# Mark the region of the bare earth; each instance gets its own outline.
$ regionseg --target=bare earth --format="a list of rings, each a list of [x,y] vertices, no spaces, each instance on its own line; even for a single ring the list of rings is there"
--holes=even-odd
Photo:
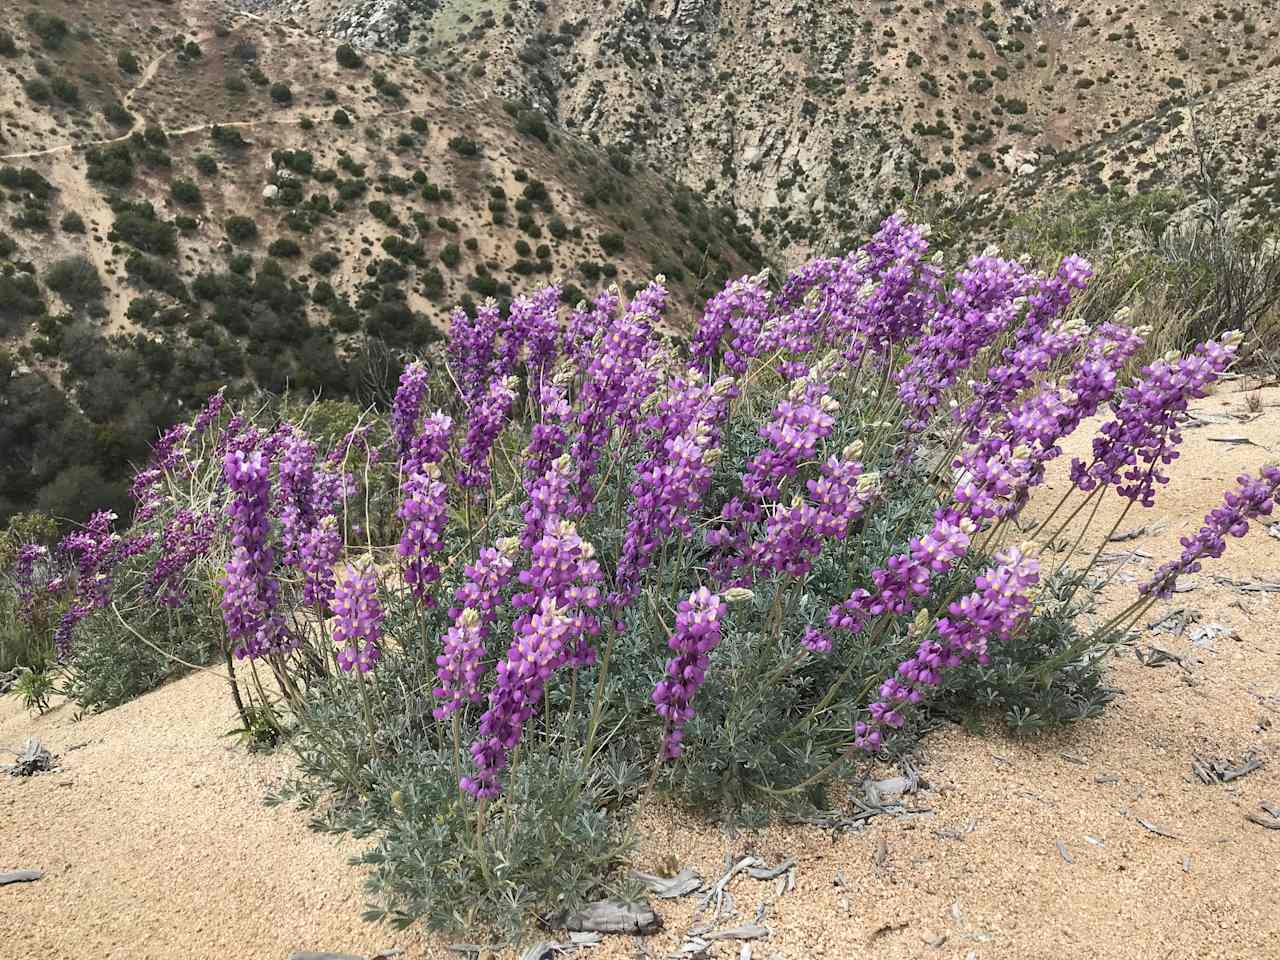
[[[763,900],[770,937],[751,946],[754,958],[1048,958],[1095,955],[1111,958],[1280,958],[1280,834],[1245,820],[1264,800],[1280,804],[1280,595],[1216,583],[1214,577],[1280,582],[1280,543],[1258,527],[1150,617],[1183,606],[1239,634],[1192,642],[1194,626],[1178,634],[1150,631],[1142,639],[1184,659],[1183,666],[1143,667],[1127,648],[1113,660],[1109,681],[1123,692],[1102,718],[1049,738],[1017,743],[994,729],[980,736],[949,728],[925,739],[918,760],[929,787],[906,803],[932,812],[904,819],[876,818],[865,830],[835,836],[818,828],[791,826],[735,835],[667,808],[647,808],[640,818],[638,867],[653,868],[670,854],[712,880],[723,874],[725,857],[753,851],[772,864],[787,855],[797,860],[795,889],[777,896],[777,884],[739,876],[730,885],[739,913],[724,926],[752,923]],[[450,956],[442,939],[365,925],[358,871],[345,862],[360,846],[308,831],[304,813],[263,807],[262,797],[287,771],[290,758],[248,756],[220,735],[235,725],[223,682],[208,673],[189,676],[121,708],[76,722],[65,705],[40,718],[27,717],[12,697],[0,701],[0,746],[17,748],[27,735],[38,735],[62,759],[60,772],[19,780],[0,777],[0,871],[34,866],[47,872],[40,882],[0,887],[0,958],[158,958],[283,960],[293,948],[371,953],[397,945],[408,958]],[[1105,608],[1118,609],[1133,596],[1134,582],[1175,551],[1238,474],[1280,453],[1280,389],[1261,390],[1262,416],[1189,428],[1182,458],[1154,510],[1132,510],[1120,530],[1165,522],[1166,527],[1107,549],[1144,551],[1107,590]],[[690,927],[696,898],[658,903],[667,930],[644,941],[613,937],[589,957],[671,957]],[[1254,751],[1265,766],[1230,784],[1205,786],[1191,774],[1192,756],[1239,759]],[[1248,415],[1242,388],[1232,384],[1194,407],[1202,416]],[[1095,529],[1100,537],[1117,515],[1102,508]],[[740,945],[723,942],[712,955],[737,958]],[[1051,488],[1038,502],[1042,511],[1058,499]],[[1246,437],[1252,444],[1215,442],[1224,437]]]

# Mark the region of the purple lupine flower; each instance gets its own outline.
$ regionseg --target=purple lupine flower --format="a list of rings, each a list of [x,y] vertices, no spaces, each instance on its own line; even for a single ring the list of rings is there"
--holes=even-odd
[[[207,553],[218,527],[217,519],[211,514],[181,509],[165,524],[161,537],[159,554],[148,579],[149,588],[163,606],[179,608],[188,597],[183,578],[192,563]]]
[[[548,524],[542,537],[532,548],[530,565],[516,576],[523,589],[512,596],[512,606],[517,610],[535,610],[544,596],[553,599],[561,616],[569,619],[571,630],[565,645],[573,647],[566,652],[564,662],[576,668],[587,666],[595,661],[596,653],[589,640],[601,631],[600,623],[594,612],[602,603],[599,585],[602,581],[602,572],[592,544],[582,539],[571,521],[561,520],[555,524]],[[528,613],[517,616],[515,623],[518,630]]]
[[[564,453],[568,439],[566,427],[571,421],[572,411],[563,388],[554,384],[543,384],[539,394],[540,421],[532,425],[530,443],[524,452],[523,466],[527,485],[529,478],[540,478],[550,467],[551,463]]]
[[[875,590],[855,589],[843,603],[833,606],[828,613],[827,623],[830,628],[860,633],[869,617],[887,614],[900,615],[911,611],[917,599],[928,594],[936,574],[947,571],[969,548],[976,525],[960,511],[953,508],[937,510],[932,528],[923,537],[911,538],[907,552],[890,556],[883,566],[872,572]]]
[[[666,290],[654,281],[636,294],[621,317],[611,323],[591,355],[577,398],[577,431],[569,450],[578,471],[574,483],[579,498],[576,513],[587,514],[595,498],[594,474],[608,447],[608,441],[616,429],[623,437],[636,433],[641,409],[658,385],[659,344],[652,334],[652,326],[665,302]]]
[[[468,412],[469,420],[466,438],[459,455],[461,466],[458,476],[462,485],[474,488],[487,488],[491,478],[490,456],[493,445],[508,423],[516,397],[517,380],[513,377],[505,377],[491,383],[486,393]]]
[[[708,301],[690,344],[691,357],[695,366],[705,369],[718,352],[727,334],[731,336],[721,355],[725,368],[738,375],[745,373],[750,359],[759,355],[761,334],[769,314],[770,300],[766,284],[767,276],[763,274],[756,277],[745,276],[730,282]]]
[[[467,580],[459,589],[449,613],[453,622],[444,639],[442,654],[436,659],[438,684],[432,694],[443,701],[432,711],[436,719],[443,719],[466,703],[478,703],[482,699],[479,684],[484,672],[483,657],[485,650],[484,644],[501,600],[501,593],[511,578],[514,568],[514,557],[520,548],[516,538],[506,538],[493,547],[483,549],[476,561],[465,568]]]
[[[381,655],[382,624],[385,615],[379,599],[377,578],[371,567],[367,566],[357,570],[348,570],[338,583],[333,603],[335,618],[333,641],[339,647],[336,657],[338,666],[346,673],[355,669],[364,674],[377,665]]]
[[[830,436],[835,422],[832,412],[839,407],[828,384],[818,379],[805,379],[793,384],[788,398],[780,402],[774,412],[772,420],[758,431],[767,443],[751,460],[742,481],[744,491],[756,501],[776,498],[784,482],[794,477],[802,464],[815,459],[818,443]]]
[[[881,685],[878,700],[868,707],[869,719],[856,723],[854,746],[870,752],[878,750],[883,742],[884,730],[900,728],[905,721],[903,710],[922,701],[927,691],[940,685],[944,672],[969,661],[989,663],[987,648],[990,640],[1007,641],[1025,622],[1031,606],[1030,589],[1039,582],[1039,563],[1015,546],[996,556],[996,565],[977,578],[973,592],[948,607],[948,615],[937,621],[937,639],[924,638],[914,655],[899,665],[895,674]]]
[[[355,427],[342,438],[326,456],[326,463],[330,466],[335,466],[344,461],[352,449],[358,446],[365,451],[370,463],[376,463],[378,459],[378,448],[370,445],[368,441],[368,437],[374,426],[373,422]]]
[[[534,612],[524,618],[504,661],[498,664],[496,684],[490,694],[490,704],[479,724],[479,738],[469,748],[477,771],[474,776],[464,776],[459,783],[463,790],[479,798],[496,796],[501,791],[500,776],[507,766],[509,755],[519,741],[525,724],[543,697],[546,683],[558,664],[563,661],[566,638],[574,631],[570,620],[560,612],[552,598],[543,596]]]
[[[204,433],[221,414],[225,401],[224,393],[226,388],[222,387],[217,393],[210,396],[201,411],[193,421],[191,435],[193,439],[203,435]]]
[[[675,628],[668,645],[676,654],[666,665],[666,677],[658,683],[652,695],[658,714],[667,722],[661,754],[669,760],[681,756],[685,724],[694,714],[692,703],[706,676],[710,663],[710,655],[720,641],[722,622],[726,607],[719,595],[711,593],[706,587],[701,587],[678,604]]]
[[[427,389],[429,376],[427,368],[423,363],[415,361],[405,366],[402,372],[392,405],[391,418],[392,435],[396,444],[399,458],[403,460],[407,458],[412,444],[418,433],[422,405]]]
[[[589,309],[584,304],[574,310],[565,326],[562,342],[562,353],[576,361],[576,367],[585,367],[589,362],[595,339],[611,326],[616,316],[620,301],[616,287],[598,294]]]
[[[708,385],[695,378],[674,380],[646,424],[648,457],[637,465],[627,510],[628,522],[615,574],[615,588],[609,599],[615,615],[634,599],[640,588],[640,577],[657,550],[672,535],[694,536],[692,517],[711,485],[713,465],[719,454],[720,437],[731,400],[737,395],[737,386],[731,377],[722,377]]]
[[[303,534],[299,546],[299,565],[304,575],[303,603],[324,613],[331,611],[335,592],[334,567],[340,557],[343,545],[343,539],[336,514],[331,513],[324,516]]]
[[[1049,370],[1057,360],[1075,348],[1085,335],[1084,325],[1076,318],[1060,319],[1071,302],[1073,289],[1083,289],[1093,271],[1088,263],[1077,257],[1066,257],[1053,277],[1040,281],[1038,290],[1028,296],[1027,317],[1017,331],[1013,343],[1001,351],[1000,361],[989,366],[982,380],[972,384],[974,396],[968,406],[955,410],[955,418],[964,428],[968,442],[976,442],[991,420],[999,417],[1016,402],[1019,395],[1033,384],[1037,374]]]
[[[477,309],[475,317],[471,317],[461,308],[455,309],[450,318],[447,354],[450,368],[458,385],[464,405],[469,407],[478,402],[494,379],[509,374],[498,372],[497,345],[500,314],[496,302],[489,298]]]
[[[236,657],[254,659],[266,654],[286,650],[291,645],[283,621],[276,609],[279,586],[274,574],[275,554],[268,541],[271,497],[270,464],[261,451],[232,450],[224,458],[224,478],[232,493],[226,512],[230,519],[231,549],[223,581],[224,593],[221,605],[228,636],[235,644]]]
[[[178,424],[163,433],[152,447],[150,465],[136,474],[130,487],[131,498],[139,505],[134,513],[134,522],[144,522],[152,517],[164,500],[159,488],[164,477],[173,471],[186,451],[185,444],[194,431],[187,424]]]
[[[526,549],[530,549],[562,520],[570,520],[576,518],[578,503],[572,492],[573,465],[570,457],[566,455],[555,459],[540,477],[531,480],[527,479],[525,484],[528,498],[522,509],[525,524],[520,543]]]
[[[759,571],[774,571],[797,577],[808,574],[826,539],[844,540],[851,526],[861,516],[874,494],[876,475],[863,475],[862,465],[853,458],[856,451],[845,451],[844,458],[832,457],[822,466],[820,477],[806,481],[810,499],[797,496],[789,507],[777,507],[769,518],[763,534],[744,556],[744,566]]]
[[[1237,488],[1224,494],[1224,503],[1205,516],[1203,525],[1195,535],[1179,538],[1184,551],[1178,559],[1162,565],[1150,580],[1140,585],[1139,594],[1145,596],[1166,597],[1171,595],[1178,576],[1199,572],[1204,557],[1217,559],[1225,553],[1227,536],[1242,538],[1248,533],[1250,521],[1271,515],[1280,486],[1280,467],[1265,465],[1257,478],[1246,473],[1237,478]]]
[[[929,321],[923,335],[910,346],[911,359],[897,372],[898,394],[906,410],[903,426],[910,433],[918,433],[925,428],[940,405],[944,394],[985,348],[1014,323],[1020,312],[1024,298],[1035,282],[1033,275],[1015,262],[984,255],[972,258],[966,268],[957,274],[957,285]]]
[[[561,325],[558,314],[562,287],[556,283],[541,288],[530,297],[517,298],[512,304],[510,310],[510,322],[512,326],[522,328],[525,345],[524,360],[531,385],[540,385],[543,381],[545,374],[555,362],[560,347]]]
[[[1103,425],[1093,443],[1093,462],[1087,465],[1079,459],[1072,460],[1071,479],[1081,490],[1090,491],[1100,484],[1114,485],[1120,496],[1148,507],[1154,505],[1155,486],[1169,481],[1160,468],[1176,459],[1182,436],[1176,420],[1192,400],[1208,396],[1208,388],[1234,360],[1241,337],[1236,331],[1225,333],[1220,341],[1211,340],[1197,346],[1191,356],[1166,359],[1144,368],[1134,385],[1124,390],[1113,419]]]
[[[25,543],[20,546],[16,560],[13,575],[16,592],[19,600],[19,612],[23,619],[29,622],[33,612],[37,593],[36,578],[37,565],[43,568],[48,566],[49,552],[44,545],[33,543]],[[44,589],[38,592],[47,592],[49,578],[46,571]]]
[[[430,593],[431,585],[439,580],[441,572],[435,558],[444,546],[444,533],[447,521],[447,488],[441,479],[438,464],[427,464],[406,479],[403,485],[403,500],[396,515],[404,521],[404,528],[398,545],[398,553],[403,564],[403,577],[416,601],[434,607],[434,599]]]

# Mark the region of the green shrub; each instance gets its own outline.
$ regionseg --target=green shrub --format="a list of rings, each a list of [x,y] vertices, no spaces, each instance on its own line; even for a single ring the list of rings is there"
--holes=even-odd
[[[141,69],[141,65],[136,55],[131,50],[120,50],[117,55],[117,65],[122,72],[132,75],[140,73]]]
[[[80,214],[74,211],[68,211],[62,217],[60,221],[60,229],[65,233],[84,234],[86,229],[85,222]]]
[[[269,92],[272,100],[279,105],[288,105],[292,103],[293,97],[290,85],[284,82],[276,82],[271,85]]]
[[[480,152],[480,147],[475,141],[463,135],[456,135],[450,139],[448,144],[451,149],[460,156],[466,158],[474,158],[478,156]]]
[[[172,255],[177,252],[175,225],[158,217],[154,208],[149,202],[128,203],[121,201],[114,204],[115,218],[108,238],[114,242],[124,242],[146,253],[162,255]]]
[[[601,248],[607,255],[616,256],[622,254],[625,248],[625,240],[621,233],[614,232],[607,232],[599,236],[599,243]]]
[[[193,164],[198,172],[207,176],[212,176],[217,174],[219,169],[216,158],[208,154],[196,154],[193,160]]]
[[[246,244],[255,240],[258,234],[257,224],[253,219],[242,215],[234,215],[224,220],[224,227],[228,237],[235,244]]]
[[[93,261],[82,255],[72,255],[53,262],[45,272],[44,279],[46,286],[57,292],[69,303],[81,305],[101,299],[105,291],[97,268]]]
[[[358,69],[364,65],[364,61],[362,59],[352,46],[344,43],[339,45],[335,51],[335,58],[338,65],[345,69]]]
[[[310,268],[315,272],[326,276],[332,273],[337,267],[340,261],[338,255],[330,251],[325,251],[312,257],[309,263]]]
[[[108,122],[115,126],[122,128],[127,128],[132,126],[134,122],[134,117],[120,102],[114,101],[103,107],[103,113]]]
[[[451,268],[456,268],[462,260],[461,251],[456,243],[450,242],[441,249],[439,256],[441,261]]]
[[[28,27],[40,40],[45,49],[56,50],[61,48],[70,34],[70,30],[66,21],[58,16],[36,12],[31,12],[26,15],[26,22]]]
[[[54,96],[65,103],[75,105],[79,103],[79,93],[78,86],[64,76],[59,75],[52,78],[49,83],[50,89]]]
[[[293,239],[286,237],[281,237],[272,242],[268,247],[268,254],[273,257],[295,258],[301,255],[301,249],[297,243]]]
[[[0,28],[0,56],[9,57],[17,56],[17,46],[11,33],[4,29]]]
[[[27,80],[23,83],[23,89],[27,96],[33,101],[37,103],[47,103],[51,98],[51,93],[49,85],[42,79],[38,77],[34,77]]]
[[[347,127],[351,126],[351,119],[345,110],[340,108],[335,110],[332,116],[332,120],[335,125],[342,127]]]
[[[186,206],[195,207],[202,205],[203,199],[201,190],[195,182],[187,178],[177,178],[171,182],[170,193],[175,202]]]

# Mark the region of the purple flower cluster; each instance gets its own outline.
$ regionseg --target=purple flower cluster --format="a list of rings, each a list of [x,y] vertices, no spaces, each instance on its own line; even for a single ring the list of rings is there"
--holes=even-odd
[[[772,420],[759,431],[767,443],[751,460],[743,477],[743,489],[753,500],[760,501],[777,497],[783,484],[795,476],[802,464],[816,460],[818,444],[830,436],[835,422],[832,414],[839,407],[827,383],[817,379],[805,379],[794,384],[787,399],[780,402],[774,412]]]
[[[921,703],[927,691],[940,685],[944,672],[969,661],[988,663],[987,645],[992,638],[1006,642],[1024,623],[1031,605],[1029,590],[1039,582],[1039,563],[1018,548],[1011,548],[996,557],[996,565],[977,578],[974,591],[948,607],[948,616],[940,618],[936,625],[937,639],[924,638],[914,655],[899,665],[895,675],[881,684],[878,700],[869,706],[869,719],[856,723],[854,745],[874,753],[882,744],[885,729],[897,729],[905,722],[904,707]]]
[[[364,674],[376,665],[381,655],[382,624],[385,615],[378,597],[377,577],[369,566],[358,570],[349,570],[338,584],[333,603],[335,618],[333,641],[339,647],[336,657],[338,666],[346,673],[355,669]]]
[[[726,606],[719,596],[702,587],[678,604],[675,628],[668,645],[676,654],[666,665],[666,677],[658,683],[652,695],[658,713],[667,723],[662,749],[663,756],[671,760],[681,755],[685,724],[693,717],[692,703],[705,678],[710,662],[710,654],[720,642],[722,624]]]
[[[163,503],[163,495],[160,488],[163,479],[174,470],[186,451],[186,442],[193,432],[192,428],[185,424],[178,424],[163,433],[153,446],[150,465],[135,475],[130,487],[130,496],[139,505],[134,513],[134,522],[139,523],[152,518]]]
[[[37,567],[44,568],[46,589],[48,583],[47,570],[49,558],[49,551],[45,546],[33,543],[25,543],[20,546],[15,563],[13,575],[15,588],[19,601],[19,611],[24,620],[29,621],[35,606],[37,590],[36,579]]]
[[[420,362],[414,362],[407,365],[402,372],[393,401],[391,413],[391,429],[401,461],[408,459],[413,441],[417,438],[422,409],[422,404],[428,387],[428,372],[426,366]]]
[[[513,377],[505,377],[491,382],[484,394],[470,410],[466,438],[459,455],[461,465],[458,476],[462,485],[473,488],[484,488],[489,485],[491,477],[490,455],[494,443],[508,424],[516,397],[517,380]]]
[[[270,464],[261,451],[232,450],[225,454],[223,476],[232,493],[226,512],[230,519],[231,549],[223,580],[224,594],[221,605],[229,639],[235,643],[236,657],[253,659],[267,654],[286,650],[290,644],[283,621],[276,609],[279,587],[274,575],[275,554],[269,543],[269,518],[271,502]]]
[[[765,275],[757,277],[745,277],[732,281],[708,301],[690,344],[691,357],[695,366],[706,370],[719,350],[726,335],[732,335],[723,349],[722,360],[725,368],[738,376],[744,374],[751,359],[759,355],[761,334],[770,315],[770,301]]]
[[[593,662],[595,652],[586,639],[599,632],[600,624],[593,611],[600,606],[601,573],[592,545],[582,540],[568,521],[548,533],[533,547],[531,565],[517,577],[524,590],[512,596],[512,607],[523,612],[514,621],[515,638],[504,660],[497,666],[497,679],[479,726],[480,737],[470,747],[477,774],[462,779],[461,787],[479,798],[493,795],[500,791],[499,776],[542,696],[551,673],[565,665],[583,666]],[[459,639],[473,649],[471,636]]]
[[[943,304],[931,316],[922,335],[909,346],[911,358],[897,373],[898,393],[906,411],[903,425],[911,434],[923,430],[940,407],[945,391],[954,385],[983,349],[1016,322],[1036,278],[1017,263],[986,255],[972,258],[966,268],[957,274],[957,283]]]
[[[1136,383],[1124,390],[1113,419],[1103,425],[1093,443],[1093,462],[1087,465],[1079,459],[1073,460],[1071,478],[1081,490],[1090,491],[1100,484],[1113,485],[1122,497],[1149,507],[1154,504],[1155,486],[1169,481],[1160,468],[1178,458],[1177,447],[1182,439],[1177,420],[1192,400],[1206,397],[1210,385],[1231,365],[1241,339],[1238,333],[1230,332],[1219,341],[1210,340],[1197,346],[1191,356],[1164,360],[1144,368]]]
[[[449,613],[453,624],[445,634],[442,653],[436,660],[439,685],[432,694],[443,701],[432,711],[437,719],[443,719],[466,703],[478,703],[482,698],[479,686],[484,670],[484,644],[502,598],[502,592],[511,579],[519,543],[512,537],[482,550],[476,562],[464,568],[467,580],[459,589]]]
[[[1224,503],[1205,516],[1203,527],[1193,536],[1179,538],[1184,551],[1178,559],[1162,565],[1150,580],[1140,585],[1139,594],[1166,597],[1171,595],[1178,576],[1199,572],[1204,557],[1218,559],[1226,550],[1226,536],[1241,538],[1247,534],[1250,521],[1271,515],[1280,486],[1280,467],[1267,465],[1262,467],[1258,478],[1245,473],[1237,479],[1237,488],[1224,494]]]
[[[710,385],[695,377],[675,379],[645,424],[647,457],[637,465],[627,511],[628,523],[615,575],[615,588],[609,599],[615,614],[635,599],[640,588],[640,578],[656,551],[675,533],[692,538],[694,513],[711,485],[713,464],[719,452],[721,430],[737,388],[732,378],[722,377]]]
[[[444,546],[444,533],[447,521],[447,487],[441,479],[438,465],[428,463],[409,476],[403,484],[403,499],[396,515],[405,523],[398,546],[398,553],[403,564],[403,577],[416,600],[427,605],[435,604],[430,592],[431,585],[438,581],[441,571],[434,558]]]
[[[180,607],[188,597],[183,577],[194,561],[207,553],[218,528],[217,517],[208,513],[198,513],[182,508],[166,523],[161,534],[159,554],[148,578],[149,588],[162,605],[172,608]]]

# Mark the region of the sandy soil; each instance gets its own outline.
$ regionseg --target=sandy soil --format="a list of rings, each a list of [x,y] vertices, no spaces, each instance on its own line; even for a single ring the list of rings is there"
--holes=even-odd
[[[1181,666],[1145,667],[1127,649],[1116,653],[1109,680],[1123,692],[1102,718],[1050,737],[1019,743],[994,730],[980,736],[949,728],[925,739],[917,759],[929,787],[906,801],[920,816],[875,819],[864,830],[836,835],[814,827],[784,826],[734,835],[669,808],[648,808],[641,814],[639,867],[653,867],[670,854],[712,880],[723,874],[725,857],[754,851],[770,863],[796,858],[795,889],[777,896],[777,884],[739,876],[729,885],[739,912],[722,926],[751,923],[761,903],[770,938],[752,944],[753,958],[1048,958],[1092,954],[1115,958],[1280,958],[1280,835],[1245,820],[1265,800],[1280,803],[1280,595],[1220,584],[1214,578],[1280,581],[1280,542],[1257,529],[1149,618],[1182,606],[1238,635],[1193,643],[1193,633],[1148,632],[1142,639],[1184,659]],[[345,861],[359,846],[310,832],[301,812],[263,807],[262,796],[287,770],[288,756],[248,757],[220,735],[234,725],[223,685],[213,673],[190,676],[116,710],[75,722],[65,706],[39,719],[25,716],[11,697],[0,702],[0,745],[17,747],[26,735],[37,734],[63,759],[60,773],[0,782],[0,870],[36,866],[48,872],[42,881],[0,888],[0,958],[228,958],[282,960],[292,948],[370,952],[397,945],[407,958],[450,956],[443,940],[364,925],[358,872]],[[1262,413],[1251,414],[1242,388],[1230,385],[1194,409],[1214,422],[1188,430],[1183,458],[1154,510],[1130,512],[1120,529],[1158,528],[1108,549],[1143,553],[1108,587],[1103,609],[1119,609],[1133,596],[1134,581],[1173,553],[1236,475],[1280,451],[1280,389],[1261,390]],[[659,903],[667,930],[643,941],[615,937],[588,955],[600,958],[672,956],[690,927],[696,898]],[[1251,751],[1264,760],[1263,768],[1229,784],[1205,786],[1191,774],[1193,756],[1239,759]],[[740,957],[738,943],[721,943],[712,956]],[[1052,486],[1034,507],[1056,502]],[[1111,526],[1104,506],[1094,529]]]

